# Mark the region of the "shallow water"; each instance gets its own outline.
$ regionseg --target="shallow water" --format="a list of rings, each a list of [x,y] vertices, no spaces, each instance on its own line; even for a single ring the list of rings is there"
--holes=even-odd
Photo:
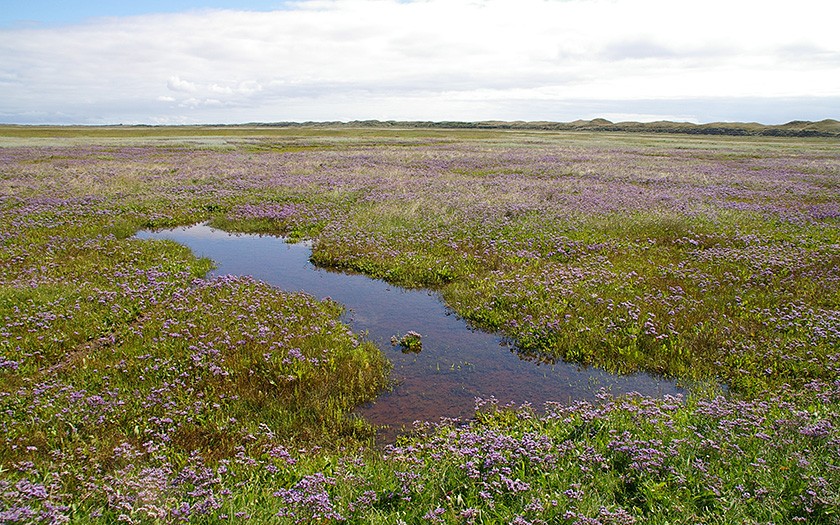
[[[249,275],[287,291],[304,291],[320,299],[328,296],[348,308],[343,320],[357,333],[376,343],[394,364],[393,375],[398,382],[394,390],[383,394],[374,402],[358,408],[357,412],[376,425],[387,425],[385,436],[392,436],[404,426],[410,427],[415,420],[436,421],[443,418],[472,418],[476,398],[496,398],[501,403],[530,403],[537,407],[548,401],[567,403],[576,400],[592,400],[602,387],[616,394],[633,391],[652,396],[683,393],[674,383],[645,374],[620,376],[568,363],[545,364],[522,359],[505,339],[495,334],[472,329],[443,304],[435,293],[423,290],[406,290],[362,275],[335,272],[315,267],[309,260],[311,249],[307,243],[288,244],[278,237],[228,233],[202,225],[159,231],[142,231],[136,236],[143,239],[170,239],[189,247],[196,255],[211,258],[217,267],[210,275]],[[422,352],[404,353],[390,342],[392,336],[410,331],[422,334]]]

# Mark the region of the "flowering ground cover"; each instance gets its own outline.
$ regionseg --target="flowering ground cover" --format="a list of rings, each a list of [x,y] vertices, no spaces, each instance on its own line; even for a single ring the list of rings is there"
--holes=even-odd
[[[725,138],[491,131],[197,128],[60,130],[6,127],[0,137],[0,523],[218,522],[485,523],[840,523],[840,152],[834,139]],[[385,448],[373,446],[373,430],[349,411],[387,386],[388,362],[377,348],[339,322],[341,305],[275,289],[247,277],[203,278],[211,264],[172,242],[132,240],[135,230],[202,222],[227,229],[313,239],[313,260],[407,286],[435,287],[455,311],[478,327],[503,332],[517,342],[516,351],[547,361],[563,359],[620,372],[643,370],[681,379],[693,388],[687,398],[604,397],[599,404],[505,407],[479,399],[475,421],[426,424]]]

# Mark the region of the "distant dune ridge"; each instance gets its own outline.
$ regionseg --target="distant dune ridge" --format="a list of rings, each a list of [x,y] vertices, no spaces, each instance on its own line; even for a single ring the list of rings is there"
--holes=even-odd
[[[597,118],[592,120],[577,120],[570,122],[528,121],[484,121],[470,122],[448,121],[386,121],[372,120],[341,122],[294,122],[260,123],[255,125],[280,126],[314,126],[383,127],[485,129],[526,129],[549,130],[641,132],[652,133],[677,133],[711,135],[755,136],[799,136],[832,137],[840,136],[840,120],[827,119],[816,122],[798,120],[779,125],[765,125],[757,123],[723,122],[696,124],[685,122],[660,121],[643,123],[639,122],[621,122],[615,123],[602,118]]]
[[[293,127],[330,128],[459,129],[520,130],[662,133],[705,135],[800,137],[840,137],[840,121],[833,119],[825,119],[817,122],[798,120],[778,125],[768,125],[752,122],[717,122],[701,124],[667,121],[643,122],[625,121],[616,123],[601,117],[590,120],[577,120],[569,122],[535,121],[397,121],[393,120],[305,121],[254,122],[238,124],[151,125],[147,124],[113,125],[34,125],[0,124],[0,134],[38,134],[46,131],[68,133],[81,129],[105,131],[119,129],[126,130],[142,128],[251,128],[255,127],[276,128]]]

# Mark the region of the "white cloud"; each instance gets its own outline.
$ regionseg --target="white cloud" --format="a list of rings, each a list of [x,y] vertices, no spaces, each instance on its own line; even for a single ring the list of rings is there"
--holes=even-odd
[[[750,0],[736,2],[717,0],[690,3],[661,0],[421,0],[402,3],[396,0],[317,0],[294,3],[276,12],[213,11],[103,19],[55,29],[0,29],[0,119],[24,121],[33,111],[84,120],[88,114],[114,121],[200,121],[225,122],[375,118],[392,119],[482,119],[571,120],[599,110],[604,100],[627,104],[627,109],[612,108],[613,114],[636,114],[651,118],[685,114],[673,108],[660,112],[628,106],[635,101],[750,97],[758,99],[840,97],[840,33],[834,29],[833,2],[815,0],[797,8]],[[188,111],[161,115],[161,102],[169,103],[172,111]],[[750,120],[768,121],[777,117],[760,115]],[[691,111],[690,117],[705,120],[702,113]]]
[[[170,90],[178,92],[183,92],[192,93],[198,90],[194,83],[184,80],[177,76],[171,76],[167,82],[167,86]]]
[[[251,95],[262,91],[263,87],[258,81],[244,81],[234,85],[222,85],[215,83],[211,84],[206,88],[210,92],[225,95]]]

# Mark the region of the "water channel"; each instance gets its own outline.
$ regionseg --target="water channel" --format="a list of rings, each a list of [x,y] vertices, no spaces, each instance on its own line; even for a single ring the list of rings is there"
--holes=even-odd
[[[436,293],[425,290],[408,290],[357,274],[334,272],[314,266],[310,261],[311,247],[306,243],[289,244],[279,237],[229,233],[202,225],[174,229],[138,232],[137,237],[143,239],[169,239],[189,247],[196,255],[212,259],[217,267],[210,275],[249,275],[286,291],[303,291],[320,299],[329,297],[347,307],[343,320],[357,333],[376,343],[393,363],[393,376],[397,383],[394,389],[381,395],[376,401],[358,408],[357,412],[374,424],[387,426],[383,434],[392,436],[403,427],[411,427],[414,420],[437,421],[442,418],[472,418],[476,398],[495,398],[501,403],[530,403],[538,408],[548,401],[566,403],[576,400],[592,400],[600,389],[605,388],[616,394],[636,392],[651,396],[684,393],[673,382],[645,374],[613,375],[600,370],[563,362],[548,364],[522,358],[506,340],[498,335],[473,329],[444,305]],[[406,353],[391,344],[391,337],[412,330],[422,335],[422,352]]]

